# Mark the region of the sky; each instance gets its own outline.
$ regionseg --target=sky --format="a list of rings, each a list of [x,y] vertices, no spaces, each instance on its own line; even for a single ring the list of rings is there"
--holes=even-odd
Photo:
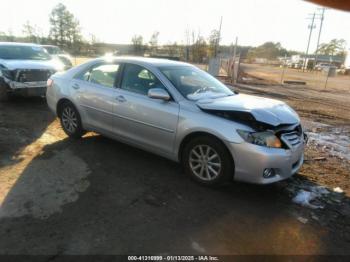
[[[176,43],[186,43],[185,30],[194,30],[207,38],[213,29],[218,29],[221,15],[223,17],[221,38],[221,44],[231,44],[238,36],[238,45],[258,46],[267,41],[279,42],[287,49],[302,51],[306,50],[309,32],[308,25],[311,21],[307,19],[313,12],[320,12],[319,6],[300,0],[187,0],[52,0],[1,0],[0,32],[7,32],[11,31],[16,35],[21,35],[23,26],[26,21],[39,27],[45,35],[49,32],[49,14],[54,6],[61,2],[70,10],[79,21],[83,34],[87,38],[92,34],[96,36],[98,40],[105,42],[126,44],[130,43],[134,34],[142,35],[145,42],[148,42],[153,32],[159,31],[159,44]],[[321,38],[321,42],[327,42],[335,38],[344,38],[347,42],[347,48],[350,48],[350,12],[339,11],[332,9],[326,9]],[[312,53],[316,48],[320,20],[316,20],[316,27],[313,31],[310,47]]]

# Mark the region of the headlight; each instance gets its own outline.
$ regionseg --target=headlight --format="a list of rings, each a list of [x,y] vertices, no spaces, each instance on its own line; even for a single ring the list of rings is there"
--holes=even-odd
[[[237,130],[238,134],[247,142],[257,145],[268,147],[279,148],[283,147],[282,146],[281,140],[272,132],[271,131],[259,132],[251,132],[243,130]]]
[[[61,61],[65,66],[65,67],[69,66],[67,67],[72,67],[72,65],[71,61],[68,57],[64,56],[59,56],[59,58]]]
[[[0,67],[0,76],[2,76],[8,79],[12,80],[14,79],[15,71],[12,71],[7,69],[3,67]]]
[[[54,66],[55,70],[59,72],[64,70],[65,68],[65,66],[62,61],[58,58],[54,58],[53,61]]]

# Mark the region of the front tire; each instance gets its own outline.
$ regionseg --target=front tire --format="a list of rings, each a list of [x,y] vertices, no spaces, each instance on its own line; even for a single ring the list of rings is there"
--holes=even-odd
[[[202,184],[211,186],[224,184],[233,178],[234,165],[230,153],[222,142],[214,137],[205,136],[195,138],[185,145],[182,156],[182,161],[186,174],[196,181]]]
[[[61,124],[62,127],[64,131],[69,137],[76,138],[81,138],[85,133],[85,132],[82,127],[81,120],[79,113],[72,103],[67,102],[62,105],[60,109],[59,116]]]

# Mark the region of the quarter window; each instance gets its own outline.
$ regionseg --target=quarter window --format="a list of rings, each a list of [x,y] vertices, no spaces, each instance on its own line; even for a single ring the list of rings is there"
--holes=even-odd
[[[130,64],[126,64],[125,66],[123,79],[121,87],[123,89],[141,94],[146,95],[148,94],[148,90],[152,88],[161,88],[165,89],[162,83],[156,78],[154,74],[147,69],[138,65]]]

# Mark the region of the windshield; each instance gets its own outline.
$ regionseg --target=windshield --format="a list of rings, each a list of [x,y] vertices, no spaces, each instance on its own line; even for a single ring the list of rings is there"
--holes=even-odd
[[[175,66],[171,67],[159,67],[160,71],[167,77],[182,95],[186,98],[192,100],[196,100],[208,98],[215,98],[225,96],[229,96],[234,94],[233,92],[218,80],[213,77],[207,73],[201,70],[194,67],[188,66]]]
[[[55,55],[59,54],[63,54],[63,52],[59,47],[51,46],[44,46],[44,47],[47,51],[49,54]]]
[[[42,48],[37,46],[27,46],[5,45],[0,45],[0,57],[1,59],[22,60],[50,60],[51,56]]]

